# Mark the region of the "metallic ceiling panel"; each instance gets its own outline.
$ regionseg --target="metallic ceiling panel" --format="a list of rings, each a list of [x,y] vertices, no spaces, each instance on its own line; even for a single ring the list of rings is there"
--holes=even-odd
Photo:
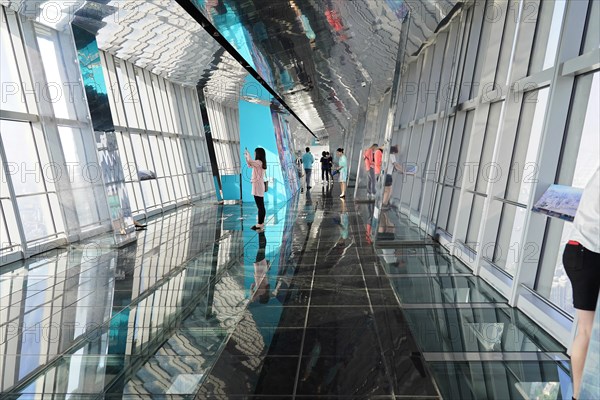
[[[200,84],[209,95],[221,101],[239,101],[239,91],[248,73],[231,55],[223,51],[222,47],[174,1],[168,0],[140,1],[131,0],[99,1],[2,1],[1,3],[42,24],[58,30],[67,28],[70,22],[96,35],[99,49],[110,53],[176,83],[194,87]]]
[[[365,114],[369,105],[376,105],[390,92],[395,68],[401,29],[408,29],[405,53],[409,55],[416,53],[458,2],[454,0],[422,0],[416,1],[386,0],[189,0],[246,61],[258,73],[312,131],[321,137],[330,137],[341,143],[361,114]],[[174,0],[60,1],[0,1],[5,5],[43,24],[61,30],[71,22],[97,35],[99,48],[175,82],[189,86],[202,85],[206,94],[222,101],[237,102],[247,71]]]
[[[389,93],[394,75],[401,29],[405,20],[410,17],[410,29],[407,54],[416,52],[454,6],[455,0],[427,0],[407,2],[400,0],[363,0],[359,1],[339,0],[190,0],[258,73],[286,102],[312,131],[323,137],[336,137],[336,142],[340,142],[360,113],[364,113],[369,105],[376,105]]]

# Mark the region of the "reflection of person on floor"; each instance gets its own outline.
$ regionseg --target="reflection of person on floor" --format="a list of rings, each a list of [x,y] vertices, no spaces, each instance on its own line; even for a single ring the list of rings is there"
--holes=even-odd
[[[395,225],[390,219],[385,211],[380,213],[377,219],[371,217],[371,223],[367,225],[367,242],[371,244],[373,233],[376,228],[376,238],[379,240],[395,240]]]
[[[344,241],[349,238],[349,223],[348,214],[346,209],[346,205],[344,200],[342,200],[342,205],[340,215],[340,228],[341,230],[340,235],[340,239]]]
[[[306,195],[306,199],[305,204],[304,211],[306,214],[305,219],[306,217],[306,222],[309,229],[309,231],[315,218],[315,212],[312,201],[311,192],[307,190]]]
[[[572,347],[571,359],[573,380],[573,398],[578,399],[585,361],[589,345],[600,287],[600,168],[598,168],[585,188],[582,195],[573,224],[573,229],[563,253],[563,265],[572,285],[573,291],[573,304],[577,314],[577,332]]]
[[[251,286],[251,288],[254,292],[251,301],[259,300],[259,303],[264,304],[268,302],[270,298],[269,290],[271,289],[266,275],[269,267],[267,260],[265,258],[266,245],[267,241],[264,232],[259,232],[258,236],[259,242],[259,246],[254,264],[254,281]]]

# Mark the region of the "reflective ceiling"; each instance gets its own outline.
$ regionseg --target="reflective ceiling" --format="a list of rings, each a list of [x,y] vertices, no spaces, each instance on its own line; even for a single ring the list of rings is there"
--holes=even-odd
[[[335,138],[335,142],[341,142],[358,116],[370,105],[377,104],[391,88],[396,62],[401,27],[408,29],[407,54],[414,54],[448,14],[457,0],[423,0],[407,3],[397,0],[193,0],[191,2],[243,58],[247,67],[255,70],[317,136]],[[240,89],[248,73],[213,37],[180,6],[190,0],[51,1],[12,1],[0,0],[3,4],[45,25],[62,31],[71,22],[95,34],[100,48],[177,83],[193,86],[200,84],[211,95],[226,101],[237,101]]]

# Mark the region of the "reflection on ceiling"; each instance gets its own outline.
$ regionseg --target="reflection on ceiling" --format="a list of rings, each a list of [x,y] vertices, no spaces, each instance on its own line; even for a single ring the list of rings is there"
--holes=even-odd
[[[215,26],[221,36],[229,42],[243,58],[246,64],[257,72],[313,132],[340,142],[370,105],[377,105],[390,90],[395,70],[401,29],[407,29],[406,55],[414,55],[434,32],[456,4],[456,0],[424,0],[408,2],[401,0],[163,0],[142,1],[130,0],[106,1],[0,1],[4,4],[45,25],[62,31],[70,22],[97,35],[98,48],[175,82],[190,86],[201,85],[205,93],[222,101],[238,101],[241,87],[248,73],[243,66],[221,47],[217,41],[177,3],[190,1]]]
[[[72,23],[96,35],[99,49],[113,54],[119,58],[146,69],[173,82],[194,87],[199,84],[218,99],[233,101],[239,97],[239,89],[248,73],[232,56],[224,51],[221,46],[174,1],[169,0],[147,1],[124,0],[110,1],[25,1],[2,1],[1,3],[42,24],[61,31]]]

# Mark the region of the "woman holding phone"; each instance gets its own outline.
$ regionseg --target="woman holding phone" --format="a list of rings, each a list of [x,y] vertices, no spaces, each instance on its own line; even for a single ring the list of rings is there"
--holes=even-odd
[[[250,228],[252,229],[262,231],[264,228],[264,223],[266,212],[264,202],[265,184],[264,180],[267,167],[266,156],[265,150],[259,147],[255,149],[254,161],[251,157],[247,147],[245,150],[244,154],[248,167],[252,168],[252,178],[251,176],[252,191],[258,210],[258,223]]]

